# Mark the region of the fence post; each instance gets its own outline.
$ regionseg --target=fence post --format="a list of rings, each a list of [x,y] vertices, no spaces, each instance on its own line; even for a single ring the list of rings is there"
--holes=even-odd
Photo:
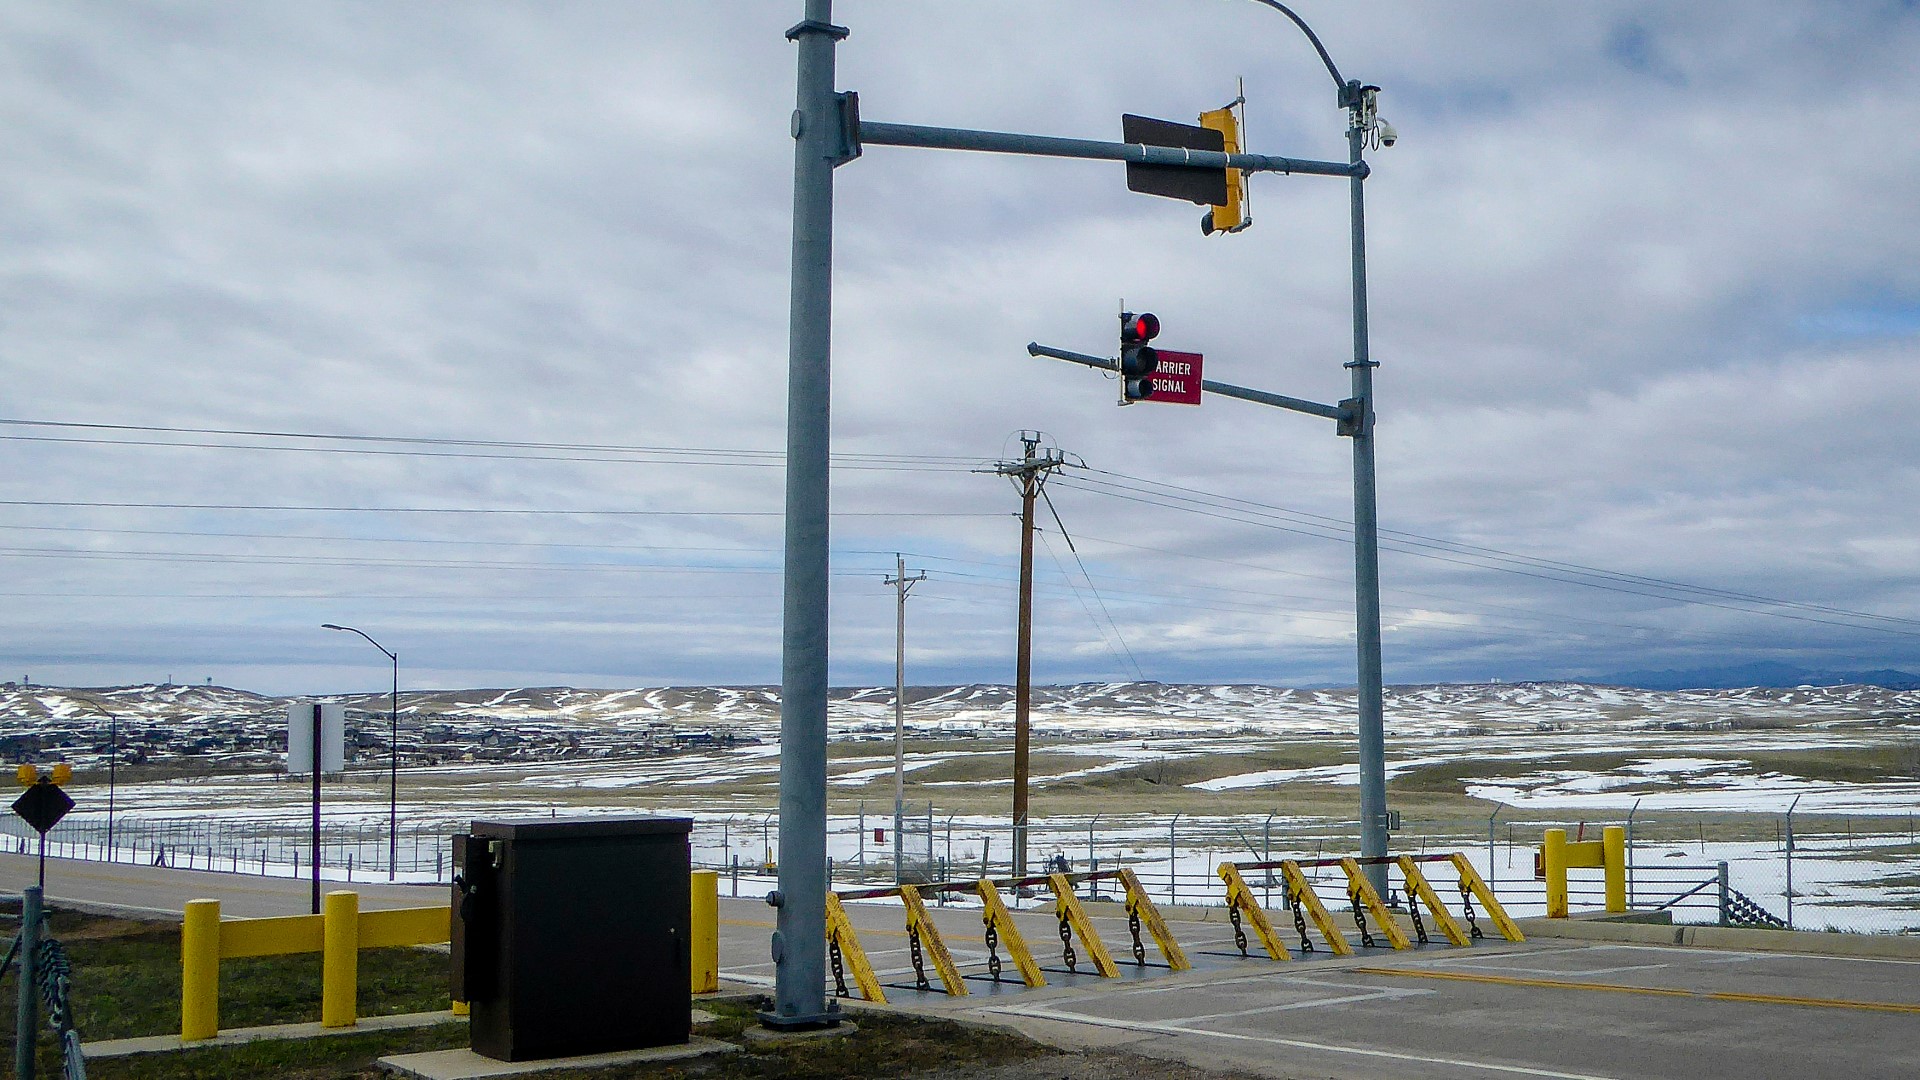
[[[220,918],[219,900],[201,899],[189,901],[184,907],[182,928],[182,959],[181,1040],[187,1042],[213,1038],[218,1032],[218,989]]]
[[[43,905],[41,888],[35,884],[22,889],[22,915],[19,942],[20,947],[18,980],[17,1021],[15,1052],[15,1076],[21,1080],[33,1080],[36,1061],[38,1018],[36,987],[36,963],[42,928]]]
[[[356,1023],[357,1014],[358,898],[357,892],[338,890],[327,893],[323,901],[322,1026],[327,1028],[350,1027]]]
[[[1718,925],[1725,927],[1729,922],[1729,881],[1728,864],[1725,860],[1717,863],[1718,907]]]

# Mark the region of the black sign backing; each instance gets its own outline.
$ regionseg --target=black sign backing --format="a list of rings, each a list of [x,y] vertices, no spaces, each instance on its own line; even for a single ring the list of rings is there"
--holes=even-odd
[[[13,811],[37,831],[43,835],[61,820],[74,806],[73,800],[58,786],[43,778],[25,791],[12,805]]]
[[[1186,200],[1199,205],[1225,205],[1227,198],[1226,169],[1171,165],[1152,165],[1127,162],[1127,187],[1132,191]],[[1219,130],[1123,114],[1123,141],[1128,143],[1224,152],[1224,134]]]

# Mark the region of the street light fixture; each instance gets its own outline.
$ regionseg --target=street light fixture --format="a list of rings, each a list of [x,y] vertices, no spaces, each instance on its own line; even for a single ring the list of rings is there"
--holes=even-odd
[[[321,626],[325,629],[351,632],[360,636],[389,658],[392,663],[393,675],[390,721],[390,770],[389,881],[395,880],[397,868],[397,742],[398,734],[397,719],[398,667],[397,654],[387,649],[358,628],[328,623]],[[317,772],[319,764],[316,758],[315,767]]]

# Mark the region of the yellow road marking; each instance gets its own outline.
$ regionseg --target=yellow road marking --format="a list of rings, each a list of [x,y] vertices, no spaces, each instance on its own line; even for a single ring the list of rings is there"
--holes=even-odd
[[[1733,1002],[1851,1009],[1920,1015],[1920,1004],[1871,1002],[1846,999],[1833,999],[1718,991],[1698,991],[1682,989],[1613,984],[1384,967],[1356,967],[1351,970],[1357,973],[1528,987],[1597,991],[1671,997],[1690,997]]]

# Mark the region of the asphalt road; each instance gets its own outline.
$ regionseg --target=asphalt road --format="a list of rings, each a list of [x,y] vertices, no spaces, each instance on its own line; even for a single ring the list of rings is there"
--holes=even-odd
[[[1920,1075],[1920,962],[1550,940],[1477,942],[1470,948],[1363,949],[1351,959],[1319,954],[1285,962],[1239,956],[1224,921],[1169,920],[1195,970],[1178,974],[1133,966],[1127,921],[1113,905],[1093,905],[1094,925],[1120,967],[1120,979],[1090,975],[1084,943],[1077,943],[1080,973],[1065,971],[1055,918],[1045,910],[1016,911],[1015,922],[1044,969],[1048,985],[1037,989],[989,981],[978,908],[932,908],[930,914],[971,991],[963,998],[916,990],[902,908],[854,903],[846,908],[892,1005],[1012,1025],[1058,1045],[1103,1047],[1274,1077],[1344,1080],[1474,1080],[1539,1077],[1567,1080],[1728,1080],[1909,1077]],[[307,910],[309,885],[305,881],[49,859],[49,897],[177,914],[186,899],[215,897],[231,915],[287,915]],[[749,985],[770,985],[772,912],[760,901],[721,899],[722,976]],[[444,903],[444,888],[355,884],[367,907]],[[0,854],[0,892],[32,881],[33,859]]]

